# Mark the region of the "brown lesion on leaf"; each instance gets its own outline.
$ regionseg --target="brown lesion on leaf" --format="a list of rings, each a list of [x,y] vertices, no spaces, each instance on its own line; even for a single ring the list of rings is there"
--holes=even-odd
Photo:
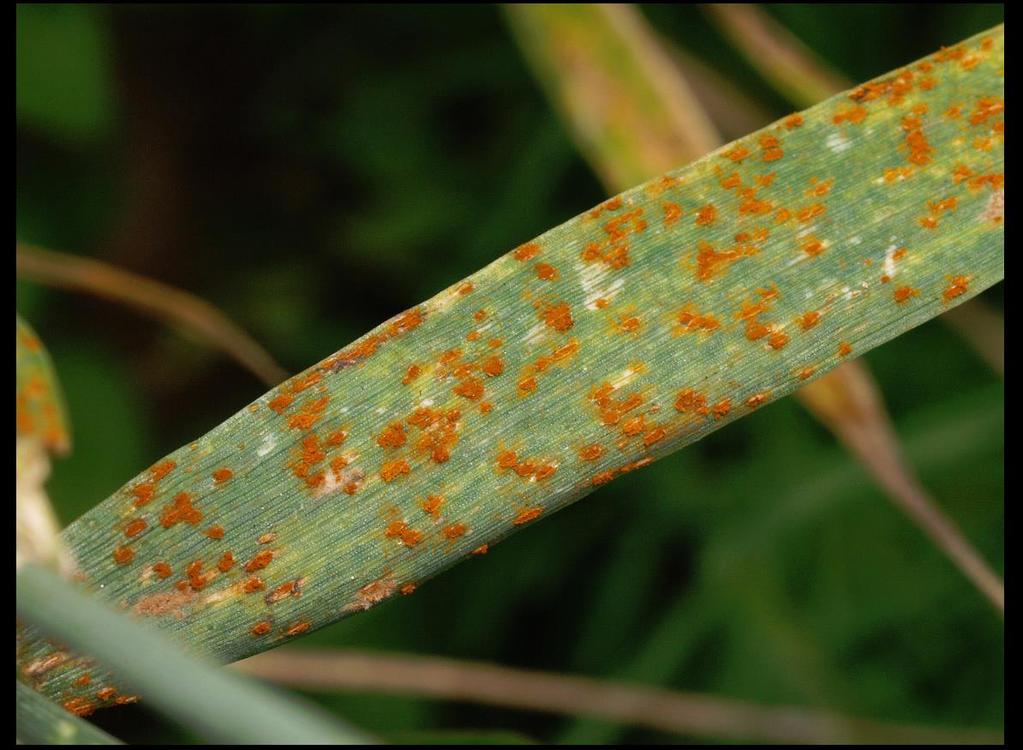
[[[273,604],[288,598],[300,598],[306,578],[298,578],[280,585],[264,597],[265,604]]]
[[[132,609],[135,614],[145,617],[161,617],[167,615],[173,615],[178,619],[183,619],[189,608],[194,602],[196,598],[196,593],[189,588],[183,591],[177,590],[150,595],[142,598],[135,603]]]
[[[83,697],[77,696],[63,702],[62,706],[66,710],[80,717],[86,717],[93,713],[96,707],[93,702]]]
[[[28,677],[36,678],[44,674],[50,670],[66,662],[69,657],[67,653],[63,651],[57,651],[44,657],[36,659],[24,666],[21,670],[22,674]]]
[[[981,218],[987,221],[997,224],[1002,224],[1004,217],[1004,191],[998,188],[989,198],[982,214]]]
[[[392,596],[397,591],[398,587],[392,572],[386,572],[383,576],[361,587],[356,593],[353,601],[341,608],[342,613],[348,613],[366,610]]]

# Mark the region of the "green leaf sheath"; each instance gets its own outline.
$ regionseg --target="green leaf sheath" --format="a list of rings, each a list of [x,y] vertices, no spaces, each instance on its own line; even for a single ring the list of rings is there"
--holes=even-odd
[[[680,170],[633,188],[518,248],[276,388],[208,433],[146,470],[66,530],[87,586],[223,661],[242,658],[411,590],[437,572],[597,489],[602,484],[698,439],[978,293],[1003,278],[1003,33],[999,27],[747,136]],[[18,644],[20,674],[46,693],[85,712],[98,705],[99,671],[25,629]],[[91,686],[75,685],[85,670],[95,672]]]

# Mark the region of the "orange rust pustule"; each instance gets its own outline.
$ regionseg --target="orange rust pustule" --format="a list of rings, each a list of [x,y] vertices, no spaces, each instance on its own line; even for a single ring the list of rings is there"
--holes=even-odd
[[[294,397],[290,394],[282,393],[268,402],[268,407],[278,414],[282,414],[294,401]]]
[[[435,518],[439,518],[440,510],[446,501],[444,497],[439,495],[430,495],[420,503],[420,506],[425,513]]]
[[[699,281],[709,281],[722,274],[733,263],[741,258],[757,254],[760,248],[750,244],[740,245],[733,248],[717,251],[711,243],[700,240],[698,244],[698,251],[696,257],[697,268],[696,275]]]
[[[759,143],[761,150],[761,159],[765,162],[770,162],[778,160],[783,157],[784,153],[780,145],[780,141],[776,136],[769,134],[765,134],[759,137]]]
[[[798,318],[798,322],[802,331],[807,331],[819,324],[821,316],[818,311],[807,311]]]
[[[405,374],[402,379],[403,385],[408,385],[418,378],[422,371],[421,366],[412,363],[407,369]]]
[[[395,538],[399,539],[403,545],[410,548],[415,546],[423,539],[423,534],[419,531],[409,527],[407,523],[403,521],[395,521],[388,525],[384,532],[384,536],[388,538]]]
[[[512,255],[517,260],[521,262],[528,261],[539,253],[540,247],[538,243],[532,242],[521,245],[513,251]]]
[[[271,623],[267,621],[260,621],[253,626],[250,630],[250,633],[254,636],[259,637],[265,635],[271,631]]]
[[[299,393],[313,386],[322,380],[321,372],[315,371],[305,375],[298,375],[287,381],[284,385],[290,393],[295,394]]]
[[[387,426],[376,438],[377,444],[382,447],[396,449],[404,445],[406,441],[406,436],[404,426],[398,421]]]
[[[832,119],[833,124],[839,125],[846,122],[854,124],[861,124],[866,118],[868,114],[868,110],[860,105],[855,105],[836,112]]]
[[[223,538],[225,533],[223,527],[219,525],[214,525],[206,529],[205,535],[212,539],[218,540]]]
[[[125,536],[130,538],[137,535],[147,528],[147,522],[141,518],[137,518],[128,522],[128,523],[124,528],[124,532]]]
[[[252,576],[243,583],[242,587],[243,593],[254,593],[265,589],[265,584],[263,580],[257,576]]]
[[[207,577],[202,574],[202,567],[203,565],[201,560],[195,560],[186,569],[186,574],[188,578],[188,582],[193,591],[199,591],[204,587],[207,581]]]
[[[172,575],[172,568],[168,563],[161,561],[153,565],[153,571],[159,579],[164,579]]]
[[[422,323],[425,317],[423,310],[417,307],[409,310],[396,317],[381,332],[370,334],[324,361],[320,366],[321,371],[336,372],[347,367],[354,366],[373,355],[381,345],[393,339],[403,335],[419,327]],[[467,282],[463,285],[464,291],[460,288],[458,293],[468,293],[472,291],[472,284]]]
[[[347,438],[347,432],[344,430],[335,430],[328,434],[325,440],[326,445],[333,447],[337,447],[343,444]]]
[[[476,402],[481,399],[485,392],[485,387],[481,379],[471,376],[467,376],[452,389],[455,394]]]
[[[561,302],[556,304],[550,305],[544,308],[541,314],[541,318],[547,326],[559,332],[564,332],[568,330],[572,327],[574,322],[568,304],[564,302]]]
[[[969,119],[971,125],[975,126],[983,124],[988,119],[995,116],[1000,115],[1004,112],[1004,100],[998,96],[989,96],[985,97],[981,97],[975,104],[973,112]]]
[[[689,413],[694,413],[702,416],[710,413],[710,409],[707,405],[706,395],[693,389],[689,388],[678,392],[674,406],[677,411],[684,414]]]
[[[491,377],[495,377],[501,375],[504,371],[505,368],[503,359],[498,355],[491,355],[483,360],[481,367],[484,373]]]
[[[310,630],[311,624],[307,621],[301,621],[288,627],[284,633],[286,636],[293,637],[304,633]]]
[[[748,149],[741,145],[736,145],[736,146],[723,154],[724,157],[736,163],[740,163],[750,156],[751,153]]]
[[[444,411],[427,407],[418,407],[406,419],[407,423],[417,428],[421,432],[415,441],[415,447],[418,452],[429,457],[436,463],[443,463],[449,459],[451,451],[458,442],[458,426],[461,413],[457,408]]]
[[[780,331],[775,331],[768,337],[768,345],[775,350],[779,350],[785,347],[789,341],[788,335]]]
[[[232,552],[226,551],[217,562],[217,567],[220,572],[225,573],[229,571],[233,566],[235,562]]]
[[[450,540],[454,540],[464,535],[467,529],[466,525],[462,523],[454,523],[444,528],[443,533],[446,538]]]
[[[77,696],[64,701],[62,705],[64,709],[77,716],[82,717],[86,717],[90,715],[94,712],[96,707],[94,703],[83,697]]]
[[[130,563],[134,558],[135,554],[133,548],[126,546],[117,546],[112,554],[115,562],[119,565],[124,565]]]
[[[907,158],[909,162],[918,166],[924,166],[930,163],[933,150],[924,133],[921,119],[917,117],[906,117],[902,121],[902,128],[905,133],[904,146],[910,152]]]
[[[203,519],[202,511],[194,507],[192,503],[192,496],[186,492],[181,492],[174,497],[171,503],[165,507],[161,516],[161,527],[170,528],[179,523],[185,523],[195,526]]]
[[[136,485],[129,490],[135,499],[133,503],[136,508],[141,507],[149,503],[155,495],[159,481],[165,477],[177,467],[175,460],[167,459],[152,466],[148,471],[150,477],[150,481],[142,482]]]
[[[233,478],[233,471],[227,468],[219,468],[212,473],[212,478],[216,484],[222,484]]]
[[[904,304],[914,297],[919,296],[919,290],[909,286],[898,287],[894,292],[893,295],[895,302],[899,304]]]
[[[816,257],[824,251],[824,245],[819,239],[813,236],[808,236],[802,240],[801,249],[807,255],[811,257]]]
[[[677,312],[675,317],[677,325],[673,331],[674,335],[680,335],[693,332],[711,332],[720,329],[720,322],[714,315],[701,313],[692,303],[687,303]]]
[[[322,414],[329,402],[329,396],[322,397],[308,401],[294,414],[288,419],[288,426],[293,429],[302,430],[309,430],[321,418]]]
[[[175,469],[177,465],[174,460],[166,460],[153,466],[150,470],[150,475],[154,481],[159,481],[162,479]]]
[[[589,395],[589,400],[597,406],[600,419],[605,426],[613,426],[618,424],[625,415],[642,405],[645,399],[638,393],[633,393],[618,399],[611,397],[615,390],[610,383],[605,382],[593,389]]]
[[[717,208],[712,204],[707,204],[698,209],[695,224],[701,226],[712,226],[717,217]]]
[[[659,426],[655,426],[645,433],[643,437],[643,445],[648,448],[667,437],[667,430],[664,428]]]
[[[246,563],[245,568],[246,572],[251,573],[267,567],[273,559],[274,555],[273,550],[262,550]]]
[[[273,604],[288,598],[299,598],[302,592],[301,585],[303,579],[296,579],[282,584],[269,593],[264,597],[264,601],[268,604]]]
[[[949,302],[953,299],[960,296],[968,291],[968,289],[971,277],[966,275],[953,276],[949,278],[949,284],[943,292],[942,297],[944,302]]]
[[[155,494],[156,486],[153,482],[143,482],[131,488],[130,492],[135,498],[133,503],[136,508],[141,507],[149,503]]]
[[[604,230],[610,242],[621,242],[630,234],[642,232],[646,229],[647,223],[642,217],[643,207],[638,207],[607,221],[604,226]]]
[[[117,692],[116,688],[108,686],[97,691],[96,694],[97,699],[104,702],[107,702],[111,700],[116,696]]]
[[[746,401],[746,406],[752,409],[756,408],[765,403],[768,397],[766,393],[758,393],[749,397]]]
[[[408,463],[405,459],[397,459],[383,463],[380,469],[379,474],[382,480],[386,482],[390,482],[402,475],[406,475],[410,473],[411,469]]]
[[[543,507],[530,507],[521,509],[514,518],[513,525],[524,525],[538,518],[543,512]]]
[[[682,217],[683,213],[681,206],[679,204],[672,202],[666,202],[662,205],[664,216],[664,223],[666,226],[670,226],[678,221]]]
[[[538,263],[535,267],[536,274],[539,279],[552,281],[558,279],[559,273],[555,267],[547,263]]]

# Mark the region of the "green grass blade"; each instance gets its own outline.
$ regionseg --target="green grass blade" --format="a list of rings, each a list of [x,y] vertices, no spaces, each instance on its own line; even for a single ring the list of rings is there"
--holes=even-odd
[[[16,416],[17,428],[16,453],[16,564],[19,568],[29,561],[55,566],[68,575],[74,568],[74,563],[60,536],[60,528],[44,486],[50,471],[50,454],[66,453],[71,446],[63,399],[52,363],[39,338],[21,318],[17,316],[16,352]]]
[[[278,387],[199,439],[155,464],[65,530],[88,587],[221,661],[231,661],[266,649],[414,588],[443,569],[597,489],[601,484],[672,452],[977,294],[1003,277],[1002,178],[1003,37],[1000,27],[739,140],[687,167],[634,188],[524,245]],[[55,648],[27,629],[19,635],[21,673],[45,693],[63,702],[86,694],[74,684],[84,667],[74,657],[53,664]]]
[[[119,740],[77,716],[61,708],[22,683],[18,681],[16,696],[16,736],[18,744],[41,744],[110,745],[123,744]]]
[[[143,691],[152,705],[210,741],[246,744],[365,744],[369,738],[322,715],[318,710],[186,654],[184,645],[115,611],[95,597],[89,596],[49,571],[30,564],[17,573],[17,609],[19,617],[40,627],[44,632],[99,659],[133,689]],[[79,714],[87,710],[87,698],[65,707]],[[90,680],[88,687],[91,693],[102,695],[105,689]],[[98,700],[116,701],[118,691],[112,689],[108,698]]]
[[[70,447],[69,430],[64,403],[50,357],[36,334],[26,322],[17,316],[16,373],[17,399],[17,436],[37,438],[50,451],[64,454]]]

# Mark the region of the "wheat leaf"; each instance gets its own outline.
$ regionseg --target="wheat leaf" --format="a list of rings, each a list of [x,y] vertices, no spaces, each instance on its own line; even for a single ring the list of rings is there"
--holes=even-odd
[[[199,439],[153,465],[65,530],[86,586],[225,662],[263,650],[414,588],[439,571],[588,494],[604,483],[692,442],[982,291],[1003,278],[1003,35],[999,27],[732,143],[685,168],[634,188],[522,246],[271,391]],[[19,636],[18,663],[22,677],[56,699],[103,703],[74,683],[87,665],[26,629]]]
[[[36,744],[113,745],[122,743],[105,732],[61,708],[18,681],[16,689],[16,735],[18,744]]]

